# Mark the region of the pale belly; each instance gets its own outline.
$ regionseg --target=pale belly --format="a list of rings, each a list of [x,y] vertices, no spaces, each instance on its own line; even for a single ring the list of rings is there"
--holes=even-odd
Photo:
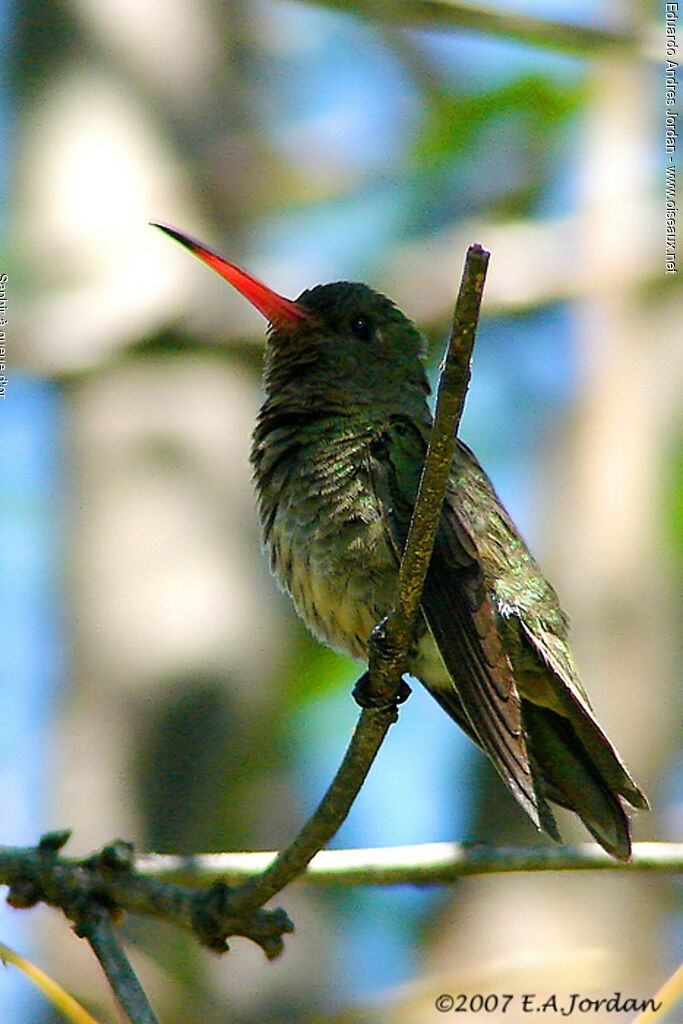
[[[338,522],[335,529],[320,527],[312,532],[303,528],[291,510],[280,509],[269,547],[271,567],[282,587],[290,596],[300,617],[317,637],[333,648],[357,660],[367,661],[370,633],[390,610],[395,600],[398,572],[395,553],[389,548],[381,523]],[[408,672],[431,688],[449,688],[453,684],[430,632],[424,622],[418,628],[417,642],[409,658]]]
[[[409,661],[409,672],[430,689],[452,689],[454,685],[450,675],[445,665],[438,647],[425,623],[417,642],[415,650]]]
[[[299,615],[313,633],[330,646],[355,659],[367,660],[368,641],[373,628],[389,611],[394,600],[398,573],[395,557],[388,547],[379,524],[343,522],[331,530],[329,524],[311,531],[301,527],[295,517],[283,510],[273,531],[269,548],[272,569],[281,585],[290,596]]]

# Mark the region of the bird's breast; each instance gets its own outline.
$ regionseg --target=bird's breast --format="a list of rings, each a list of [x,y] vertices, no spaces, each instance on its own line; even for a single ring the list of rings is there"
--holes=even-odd
[[[259,462],[254,459],[265,545],[269,551],[271,569],[290,596],[301,618],[318,637],[337,649],[355,658],[366,659],[370,631],[392,606],[399,568],[386,536],[383,512],[373,491],[367,465],[369,439],[366,435],[337,430],[308,444],[293,443],[274,460],[272,451],[266,461],[278,471],[259,473]]]

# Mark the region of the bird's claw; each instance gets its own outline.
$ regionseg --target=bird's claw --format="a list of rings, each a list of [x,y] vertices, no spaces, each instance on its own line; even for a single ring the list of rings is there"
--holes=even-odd
[[[362,709],[384,710],[395,708],[406,701],[411,693],[411,688],[405,680],[401,678],[398,691],[395,697],[390,699],[376,693],[370,685],[369,672],[365,672],[357,681],[352,692],[355,701]]]

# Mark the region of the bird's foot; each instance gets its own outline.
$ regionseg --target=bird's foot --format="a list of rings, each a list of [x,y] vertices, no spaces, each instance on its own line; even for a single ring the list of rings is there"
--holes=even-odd
[[[369,672],[365,672],[355,684],[352,693],[357,704],[364,709],[384,710],[396,707],[406,701],[411,693],[411,688],[405,680],[401,678],[398,692],[396,696],[390,700],[375,693],[370,685]]]

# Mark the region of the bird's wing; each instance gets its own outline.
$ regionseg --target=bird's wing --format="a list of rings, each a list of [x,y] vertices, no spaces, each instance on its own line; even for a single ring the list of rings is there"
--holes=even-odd
[[[498,633],[495,608],[487,591],[474,542],[456,514],[447,495],[421,600],[424,617],[450,676],[453,689],[433,688],[434,697],[456,718],[464,711],[475,738],[491,759],[504,782],[539,828],[555,833],[552,815],[535,783],[522,726],[520,699],[514,683],[511,666]],[[410,421],[395,417],[368,449],[368,469],[377,502],[382,511],[387,538],[400,561],[408,530],[426,447],[423,433]]]
[[[612,791],[623,796],[635,808],[648,809],[649,805],[645,795],[633,779],[614,746],[602,729],[594,715],[589,702],[578,680],[575,668],[564,639],[544,628],[541,623],[529,621],[529,615],[521,615],[520,622],[525,641],[550,672],[555,682],[554,690],[558,711],[567,718],[590,756],[601,777]]]
[[[568,644],[568,624],[556,594],[531,555],[474,455],[459,441],[455,460],[453,500],[458,517],[474,527],[478,553],[499,608],[505,609],[502,627],[507,650],[511,653],[517,688],[522,700],[522,715],[532,752],[537,755],[541,744],[540,734],[545,722],[548,741],[552,732],[553,742],[564,736],[565,763],[579,764],[572,752],[576,745],[567,732],[575,733],[605,788],[623,796],[635,807],[647,808],[647,800],[628,772],[615,749],[597,722],[579,678]],[[544,782],[548,782],[555,763],[563,763],[557,754],[540,757]],[[526,705],[540,705],[539,711],[525,713]],[[552,711],[567,721],[554,722]],[[579,813],[580,800],[574,799],[572,806]],[[553,796],[552,786],[548,793],[555,801],[557,786]]]

